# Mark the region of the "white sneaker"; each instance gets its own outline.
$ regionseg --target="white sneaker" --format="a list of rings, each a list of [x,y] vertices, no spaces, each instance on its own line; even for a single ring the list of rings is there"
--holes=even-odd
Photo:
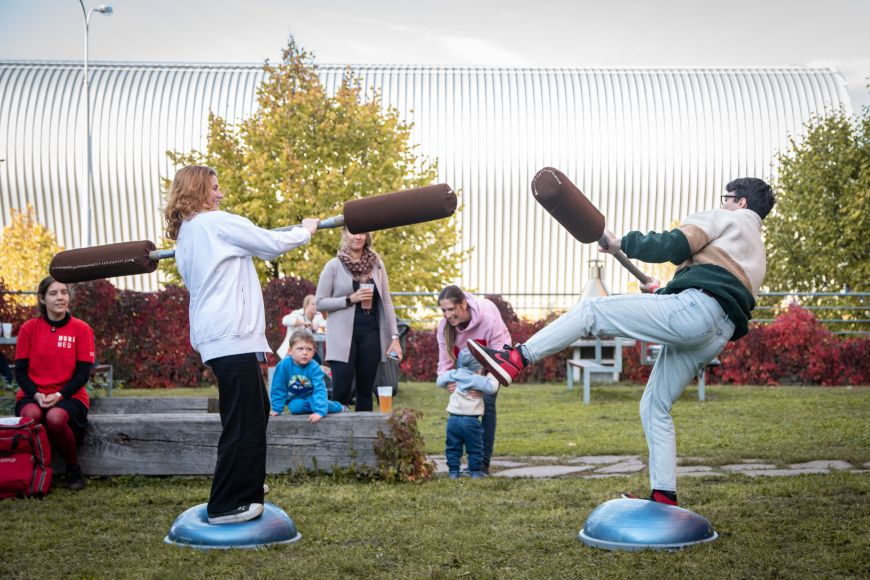
[[[264,483],[263,486],[263,491],[264,495],[267,495],[269,493],[270,489],[267,483]]]
[[[257,503],[250,503],[217,515],[208,517],[208,522],[213,525],[239,523],[257,518],[263,513],[264,509],[263,504]]]

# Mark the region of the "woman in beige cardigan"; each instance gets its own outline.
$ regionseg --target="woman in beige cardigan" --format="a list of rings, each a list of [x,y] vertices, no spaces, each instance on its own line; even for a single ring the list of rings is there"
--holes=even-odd
[[[333,399],[344,405],[349,405],[353,395],[351,389],[355,377],[357,388],[355,411],[372,411],[372,393],[378,366],[387,353],[394,353],[401,360],[403,354],[400,346],[395,314],[390,295],[386,270],[379,256],[371,251],[371,233],[352,234],[345,229],[337,256],[328,262],[321,273],[316,293],[318,311],[329,313],[329,323],[327,327],[326,357],[333,374]]]

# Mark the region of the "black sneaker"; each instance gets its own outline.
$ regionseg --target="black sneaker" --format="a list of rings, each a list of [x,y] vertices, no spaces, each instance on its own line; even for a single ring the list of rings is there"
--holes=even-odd
[[[229,511],[213,515],[208,515],[208,520],[209,524],[217,525],[224,524],[239,523],[257,518],[263,513],[264,509],[263,504],[257,503],[243,505]]]
[[[509,386],[512,381],[527,365],[524,361],[518,349],[507,345],[500,351],[488,348],[472,340],[468,340],[467,345],[472,354],[498,381],[503,386]]]
[[[72,464],[67,466],[66,470],[67,488],[73,491],[78,491],[83,490],[86,486],[86,481],[82,475],[80,466],[77,464]]]

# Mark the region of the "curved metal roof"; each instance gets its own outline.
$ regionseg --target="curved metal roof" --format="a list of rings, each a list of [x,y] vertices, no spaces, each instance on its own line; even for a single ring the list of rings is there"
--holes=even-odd
[[[365,65],[324,65],[317,68],[327,90],[334,93],[348,67],[361,78],[364,87],[380,90],[384,107],[396,107],[402,118],[415,124],[411,138],[425,157],[438,160],[438,179],[462,191],[465,208],[461,218],[462,247],[475,249],[458,282],[485,292],[580,293],[587,274],[585,265],[597,250],[577,243],[531,199],[530,179],[541,166],[554,166],[565,172],[605,214],[613,231],[662,229],[688,213],[715,207],[723,184],[737,176],[772,177],[774,157],[813,115],[851,106],[843,78],[834,70],[802,67],[740,68],[563,68],[546,69]],[[256,110],[256,90],[263,77],[262,65],[93,63],[91,68],[95,233],[95,244],[142,239],[160,240],[161,179],[175,174],[164,152],[204,149],[209,110],[234,123]],[[0,62],[0,160],[0,211],[5,225],[10,209],[33,203],[41,221],[54,230],[65,247],[80,246],[79,191],[83,173],[84,130],[81,62]],[[624,291],[630,275],[610,263],[604,280],[613,291]],[[153,276],[124,280],[129,287],[152,288],[157,281]]]

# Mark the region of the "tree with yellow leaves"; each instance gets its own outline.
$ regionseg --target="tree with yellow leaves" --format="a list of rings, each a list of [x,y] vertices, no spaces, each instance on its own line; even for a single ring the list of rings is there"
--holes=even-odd
[[[3,257],[0,267],[0,277],[8,290],[25,291],[35,291],[39,282],[48,274],[48,267],[53,256],[63,249],[57,242],[53,233],[38,221],[33,207],[29,203],[23,213],[14,209],[10,210],[11,221],[3,230],[0,240],[0,253]],[[20,305],[33,306],[35,302],[33,295],[13,296],[14,301]]]
[[[412,125],[401,120],[396,109],[383,110],[380,95],[364,92],[360,80],[348,72],[333,95],[328,92],[319,78],[312,56],[291,39],[280,62],[263,66],[267,77],[258,91],[258,110],[235,127],[217,115],[210,115],[207,151],[169,152],[170,159],[175,165],[206,164],[216,169],[223,194],[222,208],[250,219],[259,226],[269,229],[301,222],[302,217],[315,216],[323,218],[339,214],[345,201],[432,184],[437,174],[434,161],[423,159],[410,141]],[[454,218],[374,233],[374,249],[384,258],[392,291],[432,291],[455,279],[468,252],[457,248],[458,234]],[[311,243],[271,261],[254,260],[262,282],[285,276],[301,277],[316,283],[324,264],[337,253],[341,232],[327,229],[314,237]],[[174,263],[160,264],[168,279],[178,281]]]

